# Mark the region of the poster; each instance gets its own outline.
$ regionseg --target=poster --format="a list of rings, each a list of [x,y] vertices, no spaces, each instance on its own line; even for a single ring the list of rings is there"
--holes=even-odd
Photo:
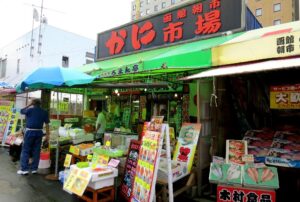
[[[0,101],[0,141],[4,140],[3,141],[2,144],[4,144],[5,140],[5,138],[7,134],[6,132],[8,128],[7,128],[10,123],[11,118],[12,114],[12,110],[13,102],[7,101]]]
[[[201,128],[201,124],[183,123],[183,124],[180,131],[177,144],[174,153],[173,160],[176,161],[184,162],[188,164],[188,173],[190,172],[192,167],[198,140]]]
[[[92,174],[85,170],[84,170],[76,167],[72,168],[68,177],[65,183],[63,189],[67,191],[75,194],[79,196],[82,196],[92,176]]]
[[[64,163],[64,167],[69,168],[71,163],[72,157],[72,155],[70,154],[66,154],[65,160]]]
[[[271,86],[270,91],[270,108],[273,109],[300,109],[300,84],[294,84],[296,85],[278,86]]]
[[[244,202],[255,202],[275,202],[276,200],[276,194],[274,190],[270,190],[266,189],[267,190],[259,189],[260,190],[256,189],[247,188],[236,186],[218,185],[217,190],[217,202],[237,202],[235,201]]]
[[[247,141],[241,140],[226,140],[226,163],[232,163],[241,164],[245,164],[245,163],[242,158],[243,158],[243,156],[248,154],[247,143]]]
[[[161,137],[161,133],[160,132],[152,131],[147,130],[142,140],[142,146],[141,146],[136,169],[136,174],[133,191],[133,201],[147,202],[150,200],[151,188],[153,180],[153,178],[155,170],[155,166],[157,159],[158,150]]]
[[[139,153],[141,145],[141,142],[136,140],[131,140],[129,147],[128,156],[126,160],[125,166],[124,177],[122,180],[121,189],[122,197],[128,201],[130,201],[131,196],[132,192],[133,185],[136,172],[136,168],[137,166]]]
[[[3,142],[5,142],[7,138],[8,137],[12,135],[10,134],[14,134],[16,131],[18,121],[19,117],[19,112],[17,112],[16,108],[11,108],[11,111],[9,112],[10,116],[6,126],[6,130],[5,130],[3,138]]]

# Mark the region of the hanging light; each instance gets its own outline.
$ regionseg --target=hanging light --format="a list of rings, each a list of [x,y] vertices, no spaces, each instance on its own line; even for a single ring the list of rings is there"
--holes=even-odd
[[[174,97],[177,98],[178,96],[177,92],[176,94],[175,92]]]
[[[119,90],[118,92],[118,89],[115,89],[114,93],[115,91],[115,94],[118,94]]]
[[[117,96],[120,96],[120,93],[117,93]]]
[[[108,96],[106,94],[105,98],[108,99]]]
[[[147,88],[145,88],[144,91],[147,92]]]

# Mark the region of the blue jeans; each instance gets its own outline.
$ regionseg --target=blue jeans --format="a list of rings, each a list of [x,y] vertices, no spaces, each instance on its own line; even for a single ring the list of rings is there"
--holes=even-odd
[[[32,131],[30,130],[25,132],[23,145],[21,155],[21,170],[24,171],[29,171],[29,169],[33,170],[37,170],[38,168],[40,157],[40,153],[42,140],[43,134],[42,130],[34,131]],[[31,155],[33,160],[33,162],[32,160],[31,167],[29,167],[29,159]]]

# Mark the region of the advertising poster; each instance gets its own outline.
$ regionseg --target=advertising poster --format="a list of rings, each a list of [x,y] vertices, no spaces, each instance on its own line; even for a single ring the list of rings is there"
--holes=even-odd
[[[247,143],[247,141],[241,140],[226,140],[226,163],[232,163],[241,164],[245,164],[245,162],[243,160],[243,156],[248,154]]]
[[[271,86],[270,91],[270,108],[273,109],[300,109],[300,84],[294,84],[296,85],[278,86]]]
[[[64,185],[64,190],[75,194],[79,196],[82,196],[84,192],[87,187],[90,180],[92,176],[92,174],[85,170],[76,168],[73,168],[71,171],[69,176],[66,181]]]
[[[146,131],[146,132],[142,140],[142,143],[138,159],[138,163],[136,169],[136,174],[133,191],[133,201],[146,202],[148,202],[150,198],[151,190],[155,168],[161,135],[161,133],[160,132],[150,131]]]
[[[183,123],[183,124],[180,131],[177,144],[174,153],[173,160],[187,163],[188,167],[188,174],[191,170],[192,166],[194,157],[201,128],[201,124]]]
[[[136,169],[138,161],[139,151],[140,151],[141,143],[140,141],[132,140],[131,140],[128,153],[128,157],[127,157],[125,166],[124,177],[122,181],[121,188],[121,192],[124,199],[126,199],[126,201],[130,201],[131,196],[132,194],[132,190],[136,174]]]
[[[0,101],[0,141],[3,141],[4,144],[5,140],[2,139],[4,138],[5,137],[7,128],[10,122],[12,114],[12,109],[13,103],[8,101]]]

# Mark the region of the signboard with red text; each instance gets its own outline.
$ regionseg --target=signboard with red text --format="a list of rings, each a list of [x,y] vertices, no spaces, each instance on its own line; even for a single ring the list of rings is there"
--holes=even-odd
[[[102,60],[106,58],[128,53],[166,45],[169,45],[189,40],[193,40],[201,38],[206,38],[218,35],[227,31],[243,29],[245,16],[245,5],[244,0],[204,0],[185,5],[181,7],[176,7],[175,9],[166,11],[155,16],[138,21],[107,31],[98,34],[97,41],[97,60]]]
[[[273,109],[300,109],[300,84],[294,84],[296,85],[276,86],[271,86],[270,91],[270,108]]]
[[[275,202],[276,200],[276,194],[274,190],[258,189],[248,188],[244,187],[232,186],[222,185],[218,185],[217,190],[217,202]]]

